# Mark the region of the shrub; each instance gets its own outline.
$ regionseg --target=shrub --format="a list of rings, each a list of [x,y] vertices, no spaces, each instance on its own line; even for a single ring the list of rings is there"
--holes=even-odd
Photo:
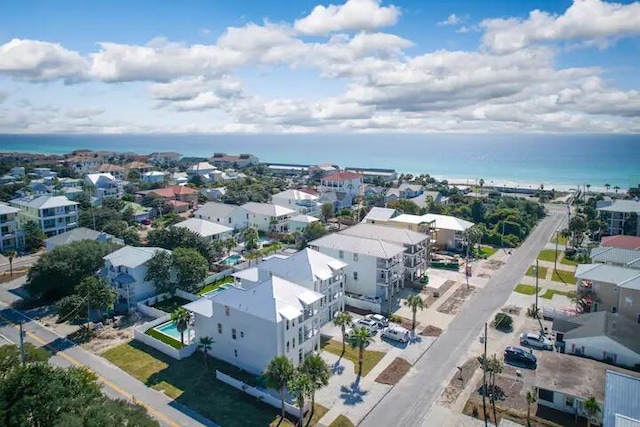
[[[393,315],[389,316],[391,317],[389,318],[390,322],[395,323],[401,324],[402,322],[402,317],[398,315],[393,314]]]
[[[509,329],[512,327],[513,321],[512,317],[505,313],[500,312],[498,313],[497,313],[494,319],[494,323],[496,328],[499,329]]]

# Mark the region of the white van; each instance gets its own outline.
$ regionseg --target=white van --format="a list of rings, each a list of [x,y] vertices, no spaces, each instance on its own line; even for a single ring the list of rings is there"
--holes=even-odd
[[[404,343],[409,341],[410,334],[409,330],[399,325],[393,324],[386,329],[384,331],[381,335],[382,338],[386,338],[400,342]]]

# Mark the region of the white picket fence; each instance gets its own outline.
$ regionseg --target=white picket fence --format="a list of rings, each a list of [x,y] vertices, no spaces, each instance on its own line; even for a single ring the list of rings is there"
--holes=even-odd
[[[267,391],[254,387],[250,386],[243,382],[221,372],[216,369],[216,379],[217,379],[260,400],[278,409],[281,409],[281,400]],[[297,417],[299,416],[299,407],[291,404],[285,401],[285,411],[290,414]],[[304,410],[304,414],[308,411],[310,403],[305,401]]]

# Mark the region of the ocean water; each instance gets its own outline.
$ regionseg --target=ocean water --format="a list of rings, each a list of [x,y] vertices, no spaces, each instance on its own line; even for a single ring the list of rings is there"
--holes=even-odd
[[[310,164],[329,162],[345,167],[367,167],[390,168],[415,174],[425,173],[452,181],[474,183],[482,177],[486,184],[533,186],[544,184],[546,188],[558,188],[589,184],[595,189],[607,184],[624,188],[640,185],[640,135],[493,135],[445,134],[410,135],[400,134],[301,134],[229,135],[224,134],[102,135],[57,135],[0,135],[0,151],[16,151],[61,154],[80,148],[100,150],[129,151],[143,154],[155,151],[176,151],[186,156],[211,156],[214,152],[251,153],[259,157],[261,161]]]

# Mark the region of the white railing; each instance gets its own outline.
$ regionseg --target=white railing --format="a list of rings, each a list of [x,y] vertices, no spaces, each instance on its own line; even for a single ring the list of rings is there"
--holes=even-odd
[[[247,385],[243,382],[221,372],[216,369],[216,379],[221,381],[258,399],[276,408],[281,409],[281,400],[277,397],[271,394],[269,391]],[[285,400],[285,411],[290,414],[295,416],[299,416],[299,407],[296,406],[290,403]],[[305,414],[309,408],[309,402],[305,402],[304,410]]]
[[[170,316],[165,314],[164,316],[134,328],[134,339],[143,343],[177,360],[180,360],[190,356],[197,350],[197,343],[192,343],[182,348],[178,349],[162,342],[144,333],[148,330],[164,323],[170,320]]]

